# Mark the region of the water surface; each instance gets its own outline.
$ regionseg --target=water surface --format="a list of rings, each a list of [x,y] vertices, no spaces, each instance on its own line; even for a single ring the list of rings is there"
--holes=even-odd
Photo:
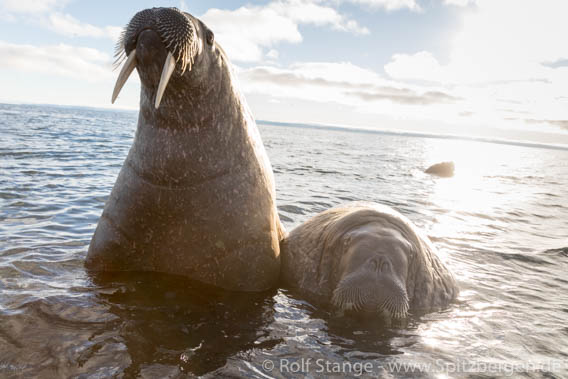
[[[278,202],[281,219],[289,230],[313,215],[332,206],[352,200],[378,201],[398,209],[428,234],[457,278],[462,291],[457,303],[442,312],[411,316],[406,325],[388,328],[369,321],[335,318],[328,309],[315,306],[290,290],[278,289],[254,295],[223,292],[177,277],[153,274],[89,277],[82,266],[90,239],[130,145],[135,131],[137,113],[60,107],[0,105],[0,377],[158,377],[186,375],[266,377],[321,376],[411,377],[501,376],[507,374],[529,377],[563,377],[568,373],[568,151],[491,143],[259,124],[276,177]],[[456,163],[456,176],[447,180],[422,173],[430,164],[450,159]]]

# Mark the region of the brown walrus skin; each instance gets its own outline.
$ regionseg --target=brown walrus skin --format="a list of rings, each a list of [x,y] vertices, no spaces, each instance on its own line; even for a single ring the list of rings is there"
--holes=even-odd
[[[89,271],[152,271],[183,275],[196,280],[230,290],[257,291],[268,289],[276,284],[280,266],[279,243],[285,233],[280,223],[276,208],[273,174],[253,117],[238,87],[227,56],[214,40],[213,33],[197,18],[173,8],[152,8],[140,12],[131,20],[122,37],[121,46],[128,59],[124,69],[136,67],[141,81],[140,109],[135,139],[102,214],[88,250],[86,266]],[[169,61],[176,64],[162,97],[159,93]],[[117,83],[113,101],[121,86]]]
[[[282,256],[281,279],[283,284],[319,301],[329,304],[341,310],[381,313],[391,318],[405,318],[410,311],[429,311],[444,308],[455,299],[459,291],[453,276],[439,258],[435,249],[428,239],[405,217],[389,207],[375,203],[353,202],[324,211],[292,230],[282,243]]]
[[[449,161],[450,162],[443,162],[435,164],[429,167],[425,170],[425,174],[426,173],[443,177],[452,177],[454,174],[455,169],[455,165],[453,162]]]

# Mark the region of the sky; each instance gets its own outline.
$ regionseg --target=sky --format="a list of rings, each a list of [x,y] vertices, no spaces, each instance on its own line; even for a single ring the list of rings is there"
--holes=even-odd
[[[91,1],[83,0],[0,0],[0,102],[72,105],[124,109],[138,109],[140,83],[136,75],[132,76],[114,105],[109,104],[118,70],[113,67],[115,43],[122,29],[137,11],[154,6],[177,7],[198,17],[212,29],[218,42],[226,51],[237,73],[240,86],[257,120],[322,124],[396,131],[466,135],[568,145],[568,29],[568,0],[254,0]]]

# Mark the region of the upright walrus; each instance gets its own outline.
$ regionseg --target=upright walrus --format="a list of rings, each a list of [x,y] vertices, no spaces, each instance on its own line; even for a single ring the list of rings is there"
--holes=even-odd
[[[329,303],[340,310],[382,314],[388,318],[404,318],[409,310],[420,311],[429,311],[447,306],[459,293],[453,276],[438,257],[435,249],[427,238],[405,217],[391,208],[376,203],[354,202],[324,211],[294,229],[282,243],[282,261],[281,276],[284,284],[318,300]]]
[[[127,59],[118,78],[113,97],[113,101],[135,67],[141,79],[140,113],[134,141],[107,202],[89,248],[86,263],[88,271],[153,271],[183,275],[202,282],[230,290],[257,291],[272,287],[277,282],[280,268],[279,243],[284,234],[276,209],[273,173],[254,120],[238,87],[227,56],[215,41],[213,32],[200,20],[175,8],[152,8],[137,13],[125,28],[118,48]]]

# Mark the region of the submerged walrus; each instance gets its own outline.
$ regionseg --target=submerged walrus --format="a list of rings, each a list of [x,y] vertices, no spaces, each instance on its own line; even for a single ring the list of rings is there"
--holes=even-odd
[[[427,237],[422,235],[408,219],[389,207],[373,203],[356,202],[333,208],[321,213],[294,229],[282,243],[282,258],[281,277],[284,284],[306,294],[328,303],[341,310],[381,313],[388,318],[405,318],[409,310],[427,311],[444,307],[457,297],[458,291],[454,277],[441,262]]]
[[[202,282],[230,290],[259,291],[275,286],[280,269],[279,242],[284,234],[276,209],[273,173],[251,113],[239,90],[227,56],[216,42],[212,31],[197,18],[173,8],[153,8],[137,12],[125,29],[119,47],[127,59],[119,76],[112,98],[113,102],[135,67],[141,79],[140,111],[134,142],[118,177],[90,244],[86,264],[89,271],[152,271],[183,275]]]

